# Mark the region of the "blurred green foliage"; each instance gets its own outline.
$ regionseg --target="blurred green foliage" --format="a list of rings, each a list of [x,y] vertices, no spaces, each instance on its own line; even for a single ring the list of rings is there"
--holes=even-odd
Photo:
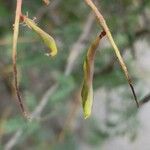
[[[1,101],[0,106],[0,123],[3,127],[0,127],[0,149],[3,149],[4,145],[9,139],[19,128],[23,128],[23,134],[16,146],[14,148],[15,150],[24,149],[40,150],[42,149],[46,150],[50,149],[59,150],[75,150],[80,149],[80,144],[84,143],[97,147],[101,145],[105,140],[114,134],[129,134],[134,140],[134,135],[136,135],[136,128],[128,128],[137,125],[136,115],[136,111],[133,106],[127,106],[125,110],[118,110],[108,105],[109,110],[109,114],[115,114],[119,114],[118,122],[112,122],[111,117],[106,121],[105,128],[109,130],[104,131],[100,124],[93,118],[83,122],[83,116],[75,117],[72,120],[76,119],[77,126],[74,130],[68,129],[64,135],[63,142],[58,142],[57,137],[65,125],[65,121],[72,108],[70,104],[74,98],[75,92],[79,90],[82,82],[82,67],[83,59],[85,56],[85,50],[90,45],[91,41],[99,31],[99,27],[95,22],[91,32],[91,36],[85,41],[86,47],[76,61],[77,64],[71,75],[65,77],[64,72],[71,47],[78,39],[83,30],[85,21],[90,10],[85,4],[84,1],[78,0],[60,0],[53,9],[49,9],[43,14],[41,19],[39,21],[37,15],[42,13],[43,9],[46,9],[42,1],[32,0],[23,0],[23,11],[24,13],[28,12],[30,18],[37,17],[37,24],[47,32],[51,34],[56,40],[58,44],[58,55],[54,58],[50,58],[45,55],[48,51],[47,49],[34,33],[26,26],[20,25],[20,33],[19,38],[22,38],[22,42],[18,43],[18,57],[17,62],[20,74],[20,88],[24,100],[30,111],[33,111],[40,101],[43,95],[47,89],[57,82],[59,86],[55,93],[49,98],[49,102],[44,109],[40,120],[27,123],[22,117],[13,99],[11,88],[12,85],[7,84],[8,79],[2,76],[4,70],[10,67],[12,63],[11,57],[12,45],[11,44],[16,1],[4,0],[0,0],[0,75],[0,85],[1,83],[0,92]],[[141,1],[127,0],[106,0],[97,2],[97,5],[102,11],[109,25],[117,44],[123,49],[132,46],[130,45],[136,38],[135,33],[138,29],[137,25],[139,20],[139,16],[148,8],[150,8],[150,1],[148,0]],[[94,82],[94,89],[102,88],[113,89],[127,84],[124,76],[118,64],[115,62],[113,68],[105,72],[95,75]],[[114,55],[111,47],[107,47],[97,52],[95,63],[95,70],[101,73],[101,69],[107,67],[107,65]],[[8,108],[12,108],[10,114],[4,118]],[[126,124],[126,127],[120,129],[123,120]],[[56,0],[51,0],[51,6]],[[121,96],[128,97],[129,94]],[[129,61],[127,63],[130,68]],[[8,71],[12,75],[12,71]],[[79,108],[81,107],[79,103]]]

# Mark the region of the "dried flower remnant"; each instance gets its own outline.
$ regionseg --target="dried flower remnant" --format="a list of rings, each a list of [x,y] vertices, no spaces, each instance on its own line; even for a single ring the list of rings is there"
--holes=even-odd
[[[50,1],[48,0],[43,0],[43,2],[47,5],[49,5]]]
[[[20,17],[22,4],[22,0],[17,0],[16,9],[15,22],[13,26],[13,31],[14,29],[13,36],[13,40],[12,53],[13,69],[14,82],[14,86],[16,94],[19,104],[21,110],[25,118],[26,117],[28,119],[30,118],[26,110],[23,102],[21,96],[19,89],[18,78],[17,60],[17,44],[19,32],[19,27]]]

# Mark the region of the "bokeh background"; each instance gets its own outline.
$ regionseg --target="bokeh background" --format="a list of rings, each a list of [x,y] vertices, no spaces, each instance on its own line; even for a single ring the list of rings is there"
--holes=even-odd
[[[18,104],[15,97],[15,92],[13,87],[12,66],[12,61],[11,57],[12,51],[12,39],[14,18],[15,14],[16,0],[0,0],[0,149],[9,150],[91,150],[150,150],[150,103],[148,102],[150,98],[150,4],[149,0],[100,0],[95,1],[97,6],[101,11],[105,17],[116,42],[121,50],[121,52],[131,74],[139,101],[145,102],[137,109],[127,82],[114,54],[113,50],[106,37],[102,40],[97,52],[95,62],[94,87],[94,103],[91,117],[85,121],[82,113],[80,91],[83,77],[82,66],[87,49],[94,38],[102,31],[89,7],[85,4],[84,0],[50,0],[50,6],[45,6],[42,0],[23,0],[23,13],[28,15],[32,19],[36,17],[35,22],[44,30],[55,38],[58,46],[58,55],[54,58],[47,57],[48,50],[38,36],[22,23],[20,27],[18,46],[18,55],[17,60],[19,75],[20,90],[22,94],[22,98],[33,118],[31,122],[25,120],[20,112]]]

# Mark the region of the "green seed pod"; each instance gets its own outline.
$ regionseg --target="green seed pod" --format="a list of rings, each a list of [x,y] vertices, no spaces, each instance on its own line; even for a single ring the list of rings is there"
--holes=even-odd
[[[28,27],[32,29],[41,37],[45,44],[50,50],[50,54],[51,56],[55,56],[57,53],[57,47],[54,39],[48,34],[36,25],[34,21],[30,19],[25,16],[24,15],[23,19],[25,23],[26,23]]]
[[[91,45],[87,52],[87,53],[86,57],[84,61],[83,68],[84,75],[82,91],[81,92],[82,102],[84,117],[85,119],[89,117],[91,113],[92,106],[93,100],[93,81],[94,65],[94,60],[96,52],[96,50],[99,44],[100,40],[104,35],[105,37],[105,32],[103,31],[94,41]]]

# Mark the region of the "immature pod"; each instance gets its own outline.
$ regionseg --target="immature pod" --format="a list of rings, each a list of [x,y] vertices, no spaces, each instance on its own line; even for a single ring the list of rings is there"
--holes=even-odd
[[[94,61],[96,50],[99,44],[101,38],[106,34],[104,30],[102,33],[101,31],[101,34],[97,37],[96,38],[91,45],[87,52],[86,58],[85,58],[83,66],[84,77],[83,81],[83,85],[81,93],[82,100],[82,104],[84,116],[85,119],[89,117],[91,113],[92,106],[93,100],[93,81],[94,65]]]
[[[23,16],[23,20],[27,25],[28,27],[32,29],[41,37],[45,44],[50,50],[50,54],[51,56],[55,56],[57,53],[57,47],[54,39],[48,34],[36,25],[34,21],[30,19],[25,16]]]

